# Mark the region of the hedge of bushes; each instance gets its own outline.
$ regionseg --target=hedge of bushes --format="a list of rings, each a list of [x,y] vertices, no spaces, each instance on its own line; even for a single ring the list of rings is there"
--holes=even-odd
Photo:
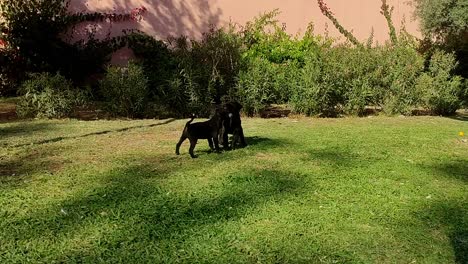
[[[91,85],[84,97],[83,82],[70,82],[63,79],[66,74],[55,68],[56,72],[31,75],[18,91],[23,96],[18,108],[23,116],[65,117],[73,105],[83,104],[84,99],[101,101],[108,111],[118,116],[139,117],[184,116],[194,113],[209,115],[211,105],[231,98],[242,102],[246,114],[255,116],[271,104],[285,104],[297,113],[313,116],[363,115],[368,106],[380,108],[384,113],[410,115],[415,108],[424,108],[435,114],[449,115],[467,104],[468,93],[467,81],[453,74],[457,64],[453,54],[436,49],[428,49],[424,52],[420,51],[418,42],[405,31],[400,32],[392,41],[380,46],[372,45],[372,36],[366,44],[338,43],[330,38],[314,34],[312,24],[303,36],[289,36],[276,20],[277,11],[264,14],[248,23],[241,29],[231,26],[224,28],[212,28],[199,40],[192,40],[182,37],[161,41],[140,32],[126,32],[123,42],[135,52],[136,59],[123,68],[108,67],[100,81]]]

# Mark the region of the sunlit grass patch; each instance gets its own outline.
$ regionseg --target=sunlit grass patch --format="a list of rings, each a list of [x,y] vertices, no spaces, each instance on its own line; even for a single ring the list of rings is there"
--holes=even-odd
[[[182,144],[180,157],[175,155],[175,146],[186,120],[96,121],[83,122],[74,120],[13,122],[0,124],[0,259],[2,263],[48,262],[170,263],[174,262],[199,263],[318,263],[412,263],[463,263],[467,261],[468,215],[468,145],[460,141],[459,131],[468,131],[468,121],[434,117],[394,118],[370,118],[314,119],[243,119],[248,147],[218,154],[210,153],[207,142],[200,141],[195,150],[200,157],[192,160],[188,154],[188,143]]]

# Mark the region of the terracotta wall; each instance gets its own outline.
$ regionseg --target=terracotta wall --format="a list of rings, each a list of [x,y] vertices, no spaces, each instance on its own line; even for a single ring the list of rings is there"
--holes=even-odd
[[[95,26],[98,36],[115,35],[121,34],[122,29],[136,28],[159,38],[165,38],[170,35],[175,36],[183,34],[193,38],[199,38],[208,28],[210,24],[221,26],[226,24],[230,21],[243,24],[263,12],[270,11],[277,8],[282,12],[279,18],[280,22],[285,23],[289,34],[303,33],[310,21],[314,22],[316,33],[324,33],[328,28],[329,36],[340,37],[339,33],[327,18],[321,14],[316,0],[71,0],[71,10],[90,12],[94,11],[103,12],[114,12],[127,13],[136,7],[145,6],[148,10],[141,21],[109,24],[105,23],[83,27],[75,32],[76,38],[81,38],[85,31]],[[327,4],[345,28],[352,30],[356,37],[361,40],[367,39],[374,27],[375,40],[381,43],[388,39],[388,30],[385,18],[380,13],[381,0],[325,0]],[[398,28],[405,19],[407,31],[418,36],[418,23],[413,19],[412,10],[408,0],[387,0],[388,4],[394,7],[393,19]]]

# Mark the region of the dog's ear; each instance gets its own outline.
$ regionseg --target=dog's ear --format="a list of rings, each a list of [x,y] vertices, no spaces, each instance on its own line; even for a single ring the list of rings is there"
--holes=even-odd
[[[232,103],[234,104],[237,111],[240,112],[243,106],[239,103],[237,102]]]

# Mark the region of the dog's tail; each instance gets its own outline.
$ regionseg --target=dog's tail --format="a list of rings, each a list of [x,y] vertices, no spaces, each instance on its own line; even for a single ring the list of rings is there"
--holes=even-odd
[[[192,116],[190,120],[186,123],[186,128],[195,118],[195,114],[192,114]]]

